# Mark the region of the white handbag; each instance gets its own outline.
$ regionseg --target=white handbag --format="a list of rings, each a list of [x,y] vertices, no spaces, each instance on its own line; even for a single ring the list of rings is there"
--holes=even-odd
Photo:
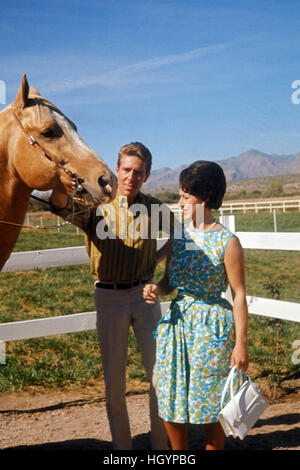
[[[258,388],[252,381],[249,376],[246,376],[246,380],[243,381],[243,375],[241,371],[238,371],[239,375],[240,387],[237,393],[235,395],[233,390],[234,374],[236,370],[236,366],[233,366],[231,369],[226,381],[221,398],[221,410],[219,414],[219,420],[226,436],[240,437],[240,439],[244,439],[248,432],[253,426],[263,412],[268,407],[267,403],[261,394]],[[224,401],[226,393],[229,388],[230,390],[230,401],[224,406]]]

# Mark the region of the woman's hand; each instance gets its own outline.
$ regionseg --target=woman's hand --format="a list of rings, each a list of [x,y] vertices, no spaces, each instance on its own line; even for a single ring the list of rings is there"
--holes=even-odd
[[[230,368],[234,366],[235,365],[238,370],[242,369],[245,371],[247,371],[249,363],[249,359],[247,345],[245,344],[236,344],[233,349],[231,356],[231,359]]]
[[[143,289],[143,297],[146,303],[153,304],[154,304],[159,295],[159,290],[157,285],[153,283],[146,284]]]

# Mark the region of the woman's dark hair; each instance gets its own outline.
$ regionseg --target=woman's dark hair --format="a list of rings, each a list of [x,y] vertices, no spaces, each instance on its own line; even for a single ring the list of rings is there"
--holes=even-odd
[[[218,210],[221,205],[226,189],[226,181],[224,173],[220,165],[219,164],[209,161],[200,160],[195,162],[181,172],[179,178],[179,183],[182,190],[197,197],[206,203],[207,208]]]

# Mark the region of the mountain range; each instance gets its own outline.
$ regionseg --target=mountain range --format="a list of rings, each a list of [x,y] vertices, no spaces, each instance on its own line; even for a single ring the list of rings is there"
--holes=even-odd
[[[300,152],[295,154],[288,155],[268,154],[255,149],[251,149],[246,152],[240,154],[239,156],[231,157],[217,161],[223,169],[228,182],[251,178],[300,173]],[[144,189],[162,191],[170,191],[177,190],[178,186],[178,180],[180,172],[189,165],[184,164],[173,169],[166,167],[152,171],[148,180],[144,185]]]

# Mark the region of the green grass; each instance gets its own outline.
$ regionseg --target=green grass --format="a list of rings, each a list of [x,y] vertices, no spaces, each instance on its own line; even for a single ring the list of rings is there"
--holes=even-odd
[[[1,366],[0,391],[12,391],[25,390],[31,387],[64,389],[76,384],[82,387],[92,384],[97,380],[102,380],[102,374],[99,364],[99,349],[95,332],[86,332],[67,335],[60,335],[49,337],[20,341],[13,343],[9,343],[7,347],[6,358],[7,364]]]
[[[79,246],[84,245],[84,236],[81,231],[77,234],[73,226],[66,226],[61,228],[59,233],[55,229],[45,230],[41,230],[23,229],[14,248],[14,252],[57,248],[73,246]]]
[[[6,343],[6,365],[0,365],[0,391],[17,391],[41,388],[99,387],[103,380],[97,336],[96,331],[89,331]],[[1,274],[0,291],[1,298],[0,311],[0,322],[7,322],[77,313],[95,310],[93,294],[93,279],[88,265],[78,265]],[[273,294],[269,284],[279,286],[280,299],[290,301],[299,302],[300,296],[300,259],[300,252],[253,250],[246,250],[247,295],[272,298]],[[276,347],[275,336],[279,321],[250,315],[249,340],[250,357],[258,375],[272,379],[280,372],[282,380],[288,376],[297,376],[299,367],[291,364],[292,342],[296,339],[300,339],[300,324],[292,322],[280,322],[280,349],[278,361],[274,366],[274,356]],[[81,245],[85,243],[82,233],[78,235],[73,227],[65,227],[58,233],[53,230],[40,232],[23,230],[14,251],[21,251]],[[146,378],[136,341],[131,331],[129,341],[128,364],[127,374],[129,383],[135,390],[144,389]],[[241,214],[236,217],[236,230],[271,230],[272,220],[267,214]],[[281,222],[283,227],[300,232],[299,214],[287,212]],[[155,279],[159,279],[163,272],[163,263],[156,268]],[[160,299],[163,301],[170,300],[175,294]]]
[[[245,250],[246,274],[246,279],[247,295],[253,295],[263,297],[272,298],[273,296],[269,289],[265,287],[265,284],[276,283],[280,283],[280,299],[295,302],[300,302],[300,252],[295,252],[268,250]]]
[[[256,214],[254,212],[250,213],[242,214],[241,213],[235,214],[236,227],[236,231],[274,232],[274,221],[273,216],[270,212],[264,211],[266,212],[260,212]],[[300,212],[288,212],[286,213],[280,212],[276,214],[277,228],[277,232],[300,232]]]

